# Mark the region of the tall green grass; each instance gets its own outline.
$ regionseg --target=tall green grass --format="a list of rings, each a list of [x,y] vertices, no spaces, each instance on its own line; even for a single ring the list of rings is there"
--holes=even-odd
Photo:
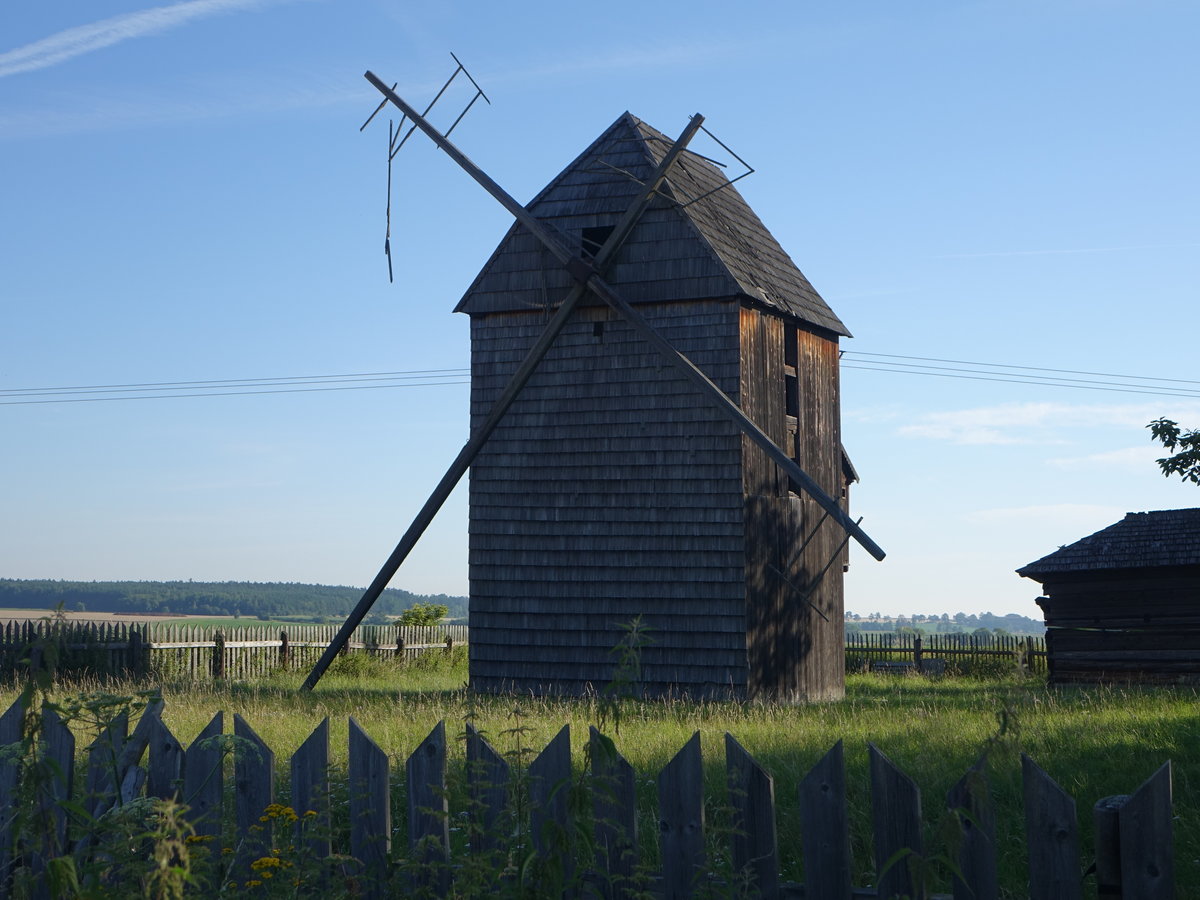
[[[1024,896],[1026,875],[1019,753],[1026,752],[1077,800],[1086,866],[1090,860],[1092,805],[1103,796],[1132,792],[1168,758],[1173,761],[1175,793],[1175,857],[1179,896],[1200,896],[1200,811],[1194,788],[1200,781],[1200,722],[1196,691],[1182,688],[1048,687],[1039,678],[929,679],[918,676],[851,675],[845,701],[800,706],[727,702],[623,701],[618,709],[598,698],[563,700],[529,697],[482,697],[466,691],[466,664],[460,652],[450,659],[430,656],[426,663],[400,665],[351,656],[338,661],[313,692],[298,691],[303,674],[279,676],[252,684],[162,685],[166,723],[186,747],[218,710],[241,714],[276,753],[282,779],[288,758],[326,715],[330,718],[334,782],[346,771],[347,719],[352,715],[394,760],[395,802],[403,803],[403,762],[440,719],[452,735],[460,735],[468,717],[502,753],[515,750],[514,728],[522,728],[524,744],[540,750],[564,724],[571,724],[576,759],[581,766],[588,725],[605,729],[637,772],[644,853],[655,853],[655,776],[696,730],[700,731],[705,760],[708,824],[716,833],[726,826],[723,734],[728,731],[775,777],[781,862],[786,880],[803,881],[796,791],[803,774],[839,739],[845,744],[857,885],[872,883],[867,744],[873,742],[920,785],[929,828],[927,856],[950,852],[938,837],[946,792],[986,748],[989,752],[989,778],[996,802],[1004,897]],[[451,778],[462,778],[464,746],[456,740],[451,752]],[[0,703],[12,702],[16,686],[0,691]],[[948,877],[933,886],[948,890]]]

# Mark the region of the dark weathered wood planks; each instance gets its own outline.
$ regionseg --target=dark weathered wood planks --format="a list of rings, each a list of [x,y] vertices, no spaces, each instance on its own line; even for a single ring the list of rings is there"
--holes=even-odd
[[[635,775],[606,736],[593,728],[589,742],[590,777],[572,777],[568,731],[560,731],[526,779],[510,782],[501,758],[475,753],[494,771],[487,782],[472,779],[465,798],[447,775],[448,749],[440,723],[409,758],[407,793],[416,809],[395,832],[402,843],[389,853],[391,795],[387,754],[350,720],[350,802],[336,813],[351,815],[349,857],[340,837],[323,852],[361,896],[391,896],[400,891],[446,895],[466,880],[491,877],[497,889],[519,877],[552,895],[618,898],[649,891],[664,896],[761,896],[841,898],[877,896],[873,888],[850,886],[851,858],[842,744],[833,746],[802,781],[800,799],[804,884],[780,881],[770,774],[732,738],[725,740],[729,792],[706,793],[698,733],[658,775],[659,868],[626,868],[639,814]],[[873,776],[873,818],[877,836],[892,814],[900,820],[882,851],[902,864],[913,861],[911,889],[939,894],[951,879],[936,855],[950,850],[967,897],[998,896],[995,866],[978,864],[976,837],[994,834],[985,806],[987,774],[977,765],[948,796],[957,835],[942,833],[927,852],[920,842],[919,793],[905,775],[890,764]],[[1107,894],[1155,898],[1173,896],[1175,884],[1170,764],[1159,769],[1131,796],[1110,797],[1097,805],[1096,878]],[[1023,760],[1030,898],[1079,898],[1081,879],[1074,803],[1027,757]],[[491,855],[444,864],[444,823],[466,821],[482,795],[502,783],[512,788],[518,809],[552,807],[570,791],[592,792],[564,811],[550,810],[538,824],[515,817],[498,818],[500,843],[462,852],[487,854],[513,840],[523,864],[519,873]],[[92,835],[72,829],[63,843],[61,833],[24,823],[20,850],[34,881],[33,896],[48,896],[44,873],[51,855],[64,852],[83,859],[92,850]],[[218,808],[217,830],[225,835],[257,809],[262,797],[253,788],[232,791],[229,809]],[[0,768],[0,826],[47,808],[39,801],[14,810],[19,786],[1,776],[21,771],[7,764]],[[27,761],[51,754],[61,771],[72,771],[76,764],[53,726],[36,734]],[[249,749],[254,739],[242,728],[242,742],[221,738],[217,716],[193,744],[193,750]],[[318,783],[324,777],[311,771],[327,748],[328,724],[322,722],[297,754],[315,746],[321,751],[291,769]],[[43,783],[44,774],[31,770],[35,788],[57,809],[79,800],[72,785]],[[708,864],[703,812],[714,804],[730,809],[730,819],[719,813],[713,866]],[[590,824],[594,829],[598,854],[575,857],[577,871],[562,857]],[[120,781],[125,802],[137,798],[147,782],[135,757]],[[25,737],[20,699],[0,719],[0,739]],[[323,849],[313,843],[283,852],[317,861]],[[1007,813],[1002,840],[1012,841],[1020,829]],[[529,858],[533,827],[543,834],[538,857]],[[882,879],[880,898],[908,890]],[[307,791],[294,777],[290,795],[299,804]],[[873,769],[887,760],[871,747]],[[123,748],[121,758],[144,722],[145,714]],[[116,799],[116,787],[100,804],[104,809]],[[426,857],[431,836],[438,852]],[[541,827],[553,817],[556,833]],[[13,848],[0,843],[0,860]]]

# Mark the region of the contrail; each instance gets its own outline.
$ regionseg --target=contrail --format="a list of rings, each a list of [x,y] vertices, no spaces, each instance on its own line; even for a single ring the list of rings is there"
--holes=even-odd
[[[266,5],[272,0],[189,0],[183,2],[122,15],[67,29],[16,49],[0,54],[0,77],[46,68],[126,40],[160,33],[208,16]]]

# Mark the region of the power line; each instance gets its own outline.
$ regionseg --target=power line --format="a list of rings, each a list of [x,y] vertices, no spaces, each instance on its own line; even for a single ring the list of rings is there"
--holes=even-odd
[[[1018,378],[1005,378],[998,375],[971,375],[909,369],[851,365],[843,364],[842,368],[869,371],[913,375],[920,375],[971,380],[1032,385],[1047,387],[1060,387],[1098,391],[1200,399],[1200,391],[1177,391],[1153,390],[1151,386],[1141,387],[1119,387],[1115,385],[1088,384],[1061,382],[1050,380],[1022,380]]]
[[[246,378],[0,389],[0,405],[18,405],[277,394],[440,386],[469,384],[469,367],[437,369]],[[842,352],[843,369],[1097,391],[1200,399],[1200,381],[1195,380],[996,363],[847,350]]]
[[[132,383],[101,385],[67,386],[5,389],[0,391],[0,395],[34,392],[84,391],[163,388],[214,385],[221,386],[239,384],[255,385],[270,382],[286,382],[311,379],[349,379],[387,377],[462,376],[469,375],[469,368],[412,370],[407,371],[288,376],[270,376],[248,379],[219,379],[215,380]]]
[[[1122,378],[1192,384],[1200,384],[1198,380],[1174,379],[1122,374],[1060,369],[1019,365],[966,361],[953,359],[935,358],[847,350],[842,352],[842,356],[865,357],[880,357],[890,359],[915,360],[922,362],[936,362],[997,368],[1079,375],[1086,375],[1109,378]]]
[[[1200,388],[1189,388],[1184,385],[1200,385],[1200,381],[1135,375],[1035,367],[1029,366],[851,351],[844,351],[842,368],[898,374],[915,375],[1090,390],[1097,391],[1200,399]],[[1088,378],[1066,377],[1073,375],[1093,376]],[[954,365],[933,365],[933,363],[949,363]]]
[[[0,390],[0,405],[17,405],[158,399],[175,399],[200,397],[299,393],[469,384],[469,369],[434,369],[390,372],[354,373],[335,375],[276,376],[253,379],[237,379],[136,383],[109,385],[84,385]]]

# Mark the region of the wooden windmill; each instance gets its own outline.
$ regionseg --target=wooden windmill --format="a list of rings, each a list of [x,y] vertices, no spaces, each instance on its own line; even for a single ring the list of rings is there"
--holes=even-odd
[[[697,114],[674,142],[626,113],[529,204],[521,206],[370,71],[365,77],[517,219],[459,305],[472,319],[472,433],[467,443],[304,685],[310,689],[369,609],[464,473],[471,468],[471,686],[475,690],[575,694],[601,688],[613,677],[613,649],[636,616],[648,630],[637,685],[647,695],[761,697],[794,700],[840,697],[844,687],[841,570],[846,542],[853,536],[878,560],[884,553],[845,511],[850,469],[840,445],[837,341],[849,334],[715,164],[686,149],[704,120]]]

